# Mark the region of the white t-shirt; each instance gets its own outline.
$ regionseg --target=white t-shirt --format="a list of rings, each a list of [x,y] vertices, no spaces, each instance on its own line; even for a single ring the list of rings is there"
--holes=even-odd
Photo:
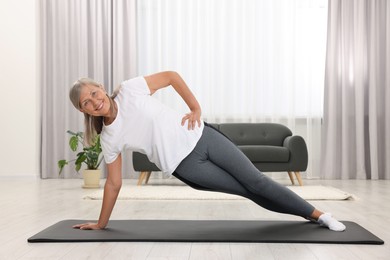
[[[183,159],[193,150],[201,136],[204,126],[203,122],[201,122],[201,127],[196,126],[194,130],[188,130],[188,120],[183,127],[181,123],[183,115],[166,106],[150,95],[150,90],[144,77],[138,77],[122,82],[120,90],[118,94],[114,99],[118,108],[118,112],[114,121],[108,126],[104,125],[101,134],[101,143],[104,157],[106,163],[112,163],[124,149],[128,149],[146,154],[149,160],[158,166],[164,174],[172,174]]]

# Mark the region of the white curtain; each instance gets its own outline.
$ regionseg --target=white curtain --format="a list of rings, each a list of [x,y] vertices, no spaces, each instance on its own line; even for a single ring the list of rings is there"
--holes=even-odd
[[[309,167],[307,173],[308,177],[319,177],[320,173],[321,120],[322,115],[326,41],[327,0],[265,0],[261,1],[251,0],[142,0],[137,4],[138,70],[139,74],[144,75],[163,70],[174,70],[179,72],[200,101],[203,112],[203,119],[209,122],[277,122],[287,125],[294,133],[304,137],[308,146],[309,154]],[[157,97],[169,105],[185,113],[187,109],[183,101],[171,89],[155,93]]]
[[[337,178],[346,179],[390,179],[390,38],[390,2],[386,0],[347,0],[341,1],[329,0],[328,33],[324,111],[324,123],[323,139],[324,137],[322,176],[329,179]]]
[[[119,1],[103,0],[69,0],[65,1],[59,0],[40,0],[40,51],[42,55],[40,59],[41,111],[41,178],[58,178],[57,161],[61,159],[71,159],[75,157],[69,148],[67,130],[84,131],[83,115],[74,109],[68,97],[68,92],[74,81],[81,77],[90,77],[103,84],[109,93],[122,81],[136,75],[135,34],[135,0],[123,0]],[[73,167],[69,166],[64,169],[63,177],[68,178],[78,177]],[[131,165],[125,164],[124,171],[124,177],[128,175]]]
[[[115,89],[123,81],[138,76],[137,61],[137,40],[136,36],[137,30],[137,0],[117,0],[112,1],[113,9],[113,32],[112,39],[113,43],[112,52],[113,58],[112,62],[113,74],[113,88]],[[134,178],[138,177],[138,173],[134,172],[132,160],[132,151],[122,151],[122,178]]]

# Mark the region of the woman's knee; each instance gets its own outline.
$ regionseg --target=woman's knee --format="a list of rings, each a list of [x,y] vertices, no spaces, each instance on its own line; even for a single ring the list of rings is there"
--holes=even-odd
[[[261,194],[265,192],[267,192],[274,187],[275,183],[274,181],[264,174],[260,172],[256,173],[256,176],[252,176],[252,177],[245,180],[245,183],[243,183],[244,187],[248,189],[251,193],[257,194]]]

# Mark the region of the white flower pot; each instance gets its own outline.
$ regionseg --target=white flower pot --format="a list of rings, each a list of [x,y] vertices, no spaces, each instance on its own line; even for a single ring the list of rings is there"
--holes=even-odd
[[[85,169],[83,172],[84,183],[83,188],[99,188],[100,186],[100,182],[101,170],[99,169],[95,170],[91,170]]]

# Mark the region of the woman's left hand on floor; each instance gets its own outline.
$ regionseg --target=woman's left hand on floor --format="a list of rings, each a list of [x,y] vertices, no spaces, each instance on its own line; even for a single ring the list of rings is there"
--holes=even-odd
[[[103,229],[99,227],[97,223],[85,223],[83,224],[78,224],[73,226],[73,228],[77,228],[83,230],[96,230]]]

